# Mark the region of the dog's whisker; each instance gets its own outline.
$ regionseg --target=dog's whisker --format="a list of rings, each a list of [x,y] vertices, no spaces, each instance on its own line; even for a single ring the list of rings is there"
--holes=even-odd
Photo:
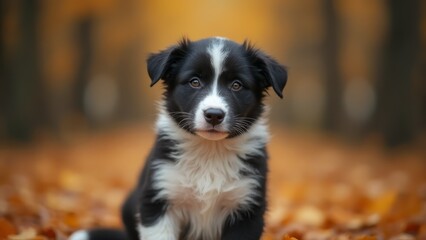
[[[169,113],[171,116],[175,116],[177,117],[182,116],[182,117],[186,116],[191,117],[193,116],[193,114],[185,112],[171,112]]]
[[[192,119],[188,118],[184,118],[177,124],[179,125],[183,128],[186,128],[191,129],[192,127]]]

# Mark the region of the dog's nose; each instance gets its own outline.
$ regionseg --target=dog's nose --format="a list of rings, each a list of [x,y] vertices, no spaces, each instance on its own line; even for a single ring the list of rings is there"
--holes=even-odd
[[[225,112],[220,109],[216,108],[209,108],[204,111],[204,117],[206,121],[214,126],[219,124],[223,122],[225,116]]]

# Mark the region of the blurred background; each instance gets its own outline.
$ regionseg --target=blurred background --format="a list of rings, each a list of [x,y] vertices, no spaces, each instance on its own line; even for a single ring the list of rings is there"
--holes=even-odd
[[[160,84],[151,88],[145,63],[147,55],[174,44],[184,36],[195,40],[212,36],[222,36],[241,42],[247,39],[288,67],[289,77],[282,101],[272,92],[266,101],[272,106],[270,123],[273,135],[268,147],[271,158],[268,191],[270,207],[266,217],[267,227],[263,240],[280,239],[334,239],[390,239],[408,235],[412,237],[395,239],[426,239],[426,65],[426,0],[274,0],[265,1],[245,0],[188,0],[178,1],[156,0],[2,0],[0,7],[0,240],[18,234],[22,236],[13,239],[63,239],[77,229],[98,226],[120,226],[119,207],[133,185],[154,140],[154,123],[162,90]]]
[[[426,13],[426,2],[419,0],[402,1],[396,0],[317,0],[273,0],[269,1],[239,0],[199,1],[195,0],[175,1],[100,0],[82,1],[67,0],[55,1],[16,0],[1,2],[0,21],[1,25],[0,128],[0,142],[32,142],[41,132],[62,139],[78,131],[97,131],[135,123],[152,122],[155,118],[155,101],[160,100],[161,87],[150,88],[145,61],[148,54],[166,48],[185,36],[195,40],[211,36],[223,36],[239,42],[248,39],[288,67],[289,79],[282,102],[271,93],[272,121],[274,126],[336,135],[354,143],[373,137],[390,147],[423,141],[426,129]]]

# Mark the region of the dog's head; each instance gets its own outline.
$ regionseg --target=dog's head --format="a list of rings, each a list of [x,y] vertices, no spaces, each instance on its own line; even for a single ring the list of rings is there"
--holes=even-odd
[[[210,140],[219,140],[234,137],[246,132],[261,115],[264,109],[262,101],[268,88],[272,87],[276,94],[282,98],[282,92],[287,80],[287,73],[284,67],[271,58],[252,46],[247,42],[241,44],[222,38],[209,38],[194,42],[184,39],[178,44],[158,53],[150,55],[147,62],[149,75],[152,81],[151,86],[157,83],[160,79],[164,80],[166,90],[164,94],[167,111],[179,126],[189,132]]]

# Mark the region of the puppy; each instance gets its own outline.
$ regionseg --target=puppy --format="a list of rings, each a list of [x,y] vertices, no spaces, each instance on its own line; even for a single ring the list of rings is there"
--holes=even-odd
[[[264,216],[266,205],[267,144],[269,136],[265,118],[265,108],[263,100],[270,86],[280,98],[287,80],[287,72],[283,66],[246,42],[239,44],[224,38],[215,37],[196,41],[185,39],[170,48],[149,56],[147,63],[152,86],[162,79],[165,87],[164,96],[162,100],[156,125],[157,138],[136,186],[125,202],[121,212],[126,231],[103,229],[76,232],[69,239],[74,240],[115,239],[172,240],[184,239],[195,240],[215,240],[260,239],[264,226]]]

